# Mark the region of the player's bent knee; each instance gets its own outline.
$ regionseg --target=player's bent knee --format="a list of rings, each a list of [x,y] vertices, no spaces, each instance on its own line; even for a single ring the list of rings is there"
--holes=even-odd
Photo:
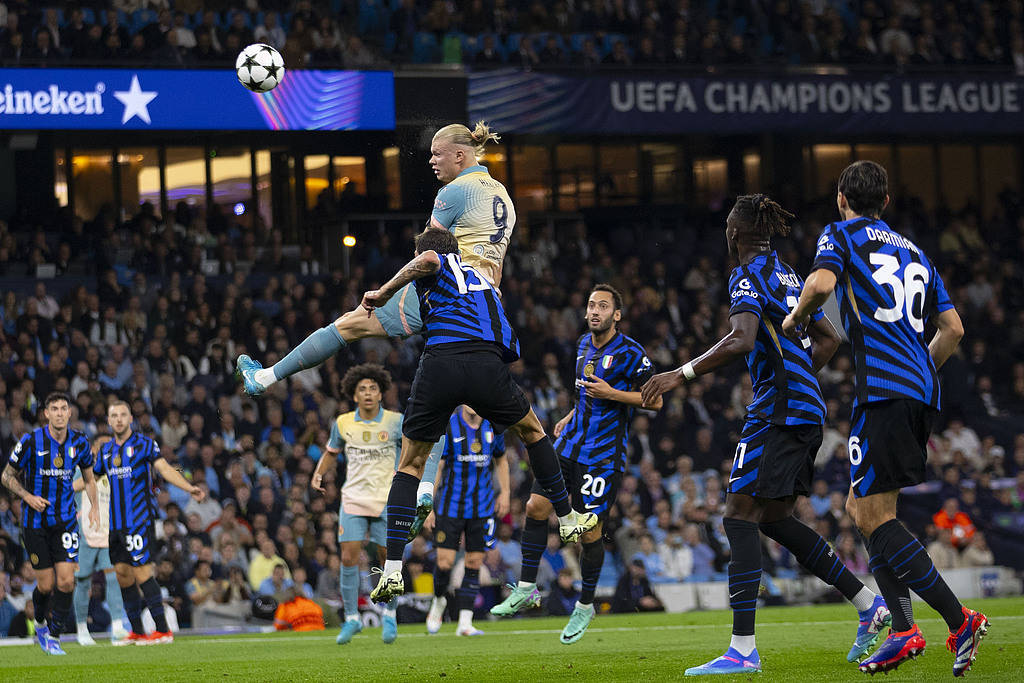
[[[589,531],[584,533],[580,538],[580,541],[585,544],[593,543],[602,539],[603,531],[603,525],[599,522],[597,526]]]
[[[527,502],[526,509],[527,516],[537,520],[546,520],[550,515],[553,509],[552,505],[548,499],[533,493]]]
[[[465,559],[465,567],[468,569],[480,569],[483,563],[484,553],[473,551],[475,552],[467,552]]]

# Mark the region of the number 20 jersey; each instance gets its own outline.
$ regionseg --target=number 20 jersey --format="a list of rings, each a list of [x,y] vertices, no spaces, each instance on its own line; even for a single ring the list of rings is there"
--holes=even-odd
[[[953,307],[940,275],[921,249],[878,219],[860,217],[827,225],[819,239],[813,269],[827,269],[837,276],[836,291],[844,327],[851,342],[857,379],[855,405],[892,399],[912,399],[940,409],[940,385],[924,334],[925,325],[930,318]]]
[[[440,189],[436,197],[430,221],[432,227],[450,230],[458,240],[462,258],[465,263],[476,267],[493,284],[497,285],[501,267],[516,221],[515,209],[506,189],[501,183],[490,176],[488,170],[483,165],[475,165],[464,170],[452,181]]]

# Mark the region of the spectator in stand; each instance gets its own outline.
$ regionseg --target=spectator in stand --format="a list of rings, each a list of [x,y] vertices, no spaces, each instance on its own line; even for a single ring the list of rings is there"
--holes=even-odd
[[[938,528],[936,534],[935,539],[928,544],[927,551],[937,569],[951,569],[960,566],[960,559],[959,554],[953,544],[953,538],[951,530],[947,528]]]
[[[264,538],[259,544],[259,554],[254,557],[250,563],[248,579],[251,587],[255,590],[259,590],[265,580],[271,576],[275,566],[284,566],[284,574],[286,578],[292,578],[284,559],[278,555],[273,541],[269,538]]]
[[[966,540],[960,556],[960,560],[961,566],[968,567],[989,567],[995,564],[995,560],[993,552],[988,547],[984,534],[977,532]]]
[[[283,49],[286,41],[286,34],[279,24],[279,17],[277,12],[273,11],[269,11],[265,13],[263,23],[254,30],[253,35],[255,41],[265,43],[272,46],[279,51]],[[324,36],[318,33],[316,37],[323,41]],[[330,19],[325,17],[328,23],[330,23]]]
[[[690,523],[685,526],[683,532],[683,541],[692,553],[692,579],[697,580],[709,580],[715,571],[714,565],[715,554],[711,547],[701,540],[698,525]]]
[[[942,509],[933,516],[932,520],[934,525],[939,529],[950,531],[952,546],[959,549],[965,546],[967,541],[976,533],[975,525],[967,514],[960,510],[959,501],[955,498],[948,498],[944,503]]]
[[[660,601],[654,594],[645,573],[645,567],[642,560],[633,560],[627,565],[627,570],[619,580],[612,603],[612,611],[618,613],[629,613],[663,611],[664,607]]]
[[[556,581],[552,586],[546,600],[546,609],[548,614],[552,616],[567,616],[571,614],[581,593],[576,589],[574,579],[571,569],[563,568],[558,572]]]

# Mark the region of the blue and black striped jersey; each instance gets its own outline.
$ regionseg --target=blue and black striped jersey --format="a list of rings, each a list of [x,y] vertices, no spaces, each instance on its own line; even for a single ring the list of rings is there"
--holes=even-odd
[[[484,420],[476,430],[465,421],[460,407],[450,418],[446,436],[446,444],[442,457],[444,464],[443,476],[436,506],[437,513],[444,516],[466,519],[493,517],[496,494],[492,474],[493,460],[504,456],[505,448],[503,435],[496,435],[490,421]]]
[[[152,439],[133,431],[123,445],[118,446],[113,438],[101,447],[93,469],[97,476],[107,474],[111,489],[110,512],[110,529],[135,531],[148,525],[155,517],[155,504],[152,491],[152,466],[160,456],[159,445]]]
[[[781,323],[796,304],[804,283],[774,251],[757,256],[748,263],[735,268],[730,277],[730,316],[749,311],[760,318],[754,349],[746,356],[752,382],[753,398],[747,409],[747,417],[778,425],[820,425],[824,423],[825,406],[818,382],[812,369],[810,341],[806,336],[799,343],[782,334]],[[823,315],[819,309],[812,316],[812,321],[820,320]]]
[[[856,375],[856,404],[901,398],[917,400],[938,409],[940,405],[940,385],[924,334],[925,325],[930,318],[953,307],[940,275],[920,248],[905,237],[893,231],[881,220],[861,217],[828,225],[819,239],[813,269],[830,269],[837,277],[836,292],[845,329],[852,345]]]
[[[601,348],[594,346],[591,333],[585,333],[578,341],[576,363],[576,406],[571,420],[554,444],[559,455],[589,467],[625,471],[628,428],[635,410],[633,406],[615,401],[588,397],[582,380],[597,376],[619,391],[637,391],[654,373],[654,369],[643,347],[636,341],[618,332]]]
[[[69,428],[64,443],[57,442],[51,435],[48,427],[40,427],[24,435],[15,446],[9,457],[9,464],[23,474],[23,485],[27,491],[50,502],[44,512],[39,512],[28,505],[23,505],[23,528],[36,529],[62,525],[76,520],[77,512],[73,489],[74,472],[76,468],[90,468],[93,464],[93,457],[88,440],[84,433]]]
[[[500,347],[504,362],[513,362],[519,358],[520,348],[518,339],[508,320],[496,290],[474,267],[463,264],[458,254],[440,254],[441,267],[434,275],[416,280],[416,288],[423,322],[426,347],[452,343],[477,342],[492,343]]]

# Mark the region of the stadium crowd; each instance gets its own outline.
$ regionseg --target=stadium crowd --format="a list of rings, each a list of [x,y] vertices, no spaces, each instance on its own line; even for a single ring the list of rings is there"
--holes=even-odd
[[[247,228],[231,214],[207,213],[182,204],[162,218],[148,205],[123,224],[107,209],[86,221],[63,213],[43,226],[35,220],[0,225],[0,403],[0,448],[4,454],[42,417],[41,401],[50,391],[68,391],[76,404],[72,423],[97,443],[109,433],[104,407],[114,396],[130,401],[138,430],[159,440],[164,457],[210,493],[203,503],[158,482],[158,579],[183,626],[244,617],[255,597],[292,587],[334,606],[339,598],[338,486],[328,474],[324,496],[309,489],[310,474],[323,453],[332,419],[354,406],[341,392],[340,376],[354,362],[382,362],[396,380],[384,399],[387,407],[401,411],[416,367],[419,340],[363,340],[321,366],[274,385],[259,401],[245,396],[233,375],[233,358],[245,351],[270,364],[314,330],[356,305],[364,291],[392,274],[411,254],[412,230],[357,246],[349,276],[318,264],[309,248],[285,248],[278,233],[258,224]],[[914,199],[898,198],[886,218],[935,257],[968,331],[963,345],[943,369],[945,409],[930,444],[931,481],[904,497],[911,526],[930,541],[937,566],[1020,565],[1024,511],[1024,216],[1021,197],[1007,190],[995,215],[981,217],[979,210],[928,212]],[[722,237],[722,211],[688,215],[681,230],[641,218],[605,225],[600,215],[564,230],[520,228],[506,261],[502,295],[522,341],[523,357],[512,369],[549,428],[569,410],[575,340],[582,333],[585,296],[594,282],[610,282],[624,293],[627,304],[620,330],[642,342],[658,369],[669,369],[697,356],[728,329],[724,286],[730,266]],[[638,413],[631,428],[629,471],[605,529],[608,560],[600,584],[616,610],[659,609],[650,583],[720,579],[730,552],[722,528],[724,487],[751,386],[744,367],[738,364],[671,393],[659,414]],[[849,481],[847,447],[853,381],[850,357],[843,350],[820,375],[829,413],[812,496],[799,504],[798,515],[831,541],[852,570],[866,572],[866,554],[842,505]],[[500,600],[501,584],[516,579],[521,558],[517,539],[531,482],[520,444],[509,444],[514,501],[485,560],[481,608]],[[35,579],[19,542],[21,501],[0,490],[0,633],[25,606]],[[540,584],[550,590],[548,609],[555,614],[573,604],[579,577],[577,558],[552,534],[541,564]],[[775,247],[799,272],[807,273],[818,232],[835,210],[825,199],[800,208],[793,235]],[[424,534],[409,546],[409,583],[417,593],[431,593],[432,548]],[[772,576],[795,576],[800,570],[788,552],[766,542],[766,568]],[[36,267],[52,263],[61,278],[35,281]],[[94,624],[102,627],[102,583],[96,583]],[[369,566],[363,557],[364,594],[369,587]]]
[[[14,0],[0,3],[0,59],[6,66],[109,63],[154,63],[162,66],[229,65],[244,45],[261,41],[280,49],[288,66],[364,68],[384,67],[392,63],[464,63],[486,68],[507,65],[526,68],[679,65],[821,64],[882,65],[892,68],[1004,67],[1024,75],[1024,4],[1021,0],[936,2],[909,0],[777,0],[773,2],[694,2],[686,0],[559,0],[549,5],[538,0],[391,0],[349,0],[276,2],[202,3],[197,0],[123,0],[68,3],[46,8]]]

